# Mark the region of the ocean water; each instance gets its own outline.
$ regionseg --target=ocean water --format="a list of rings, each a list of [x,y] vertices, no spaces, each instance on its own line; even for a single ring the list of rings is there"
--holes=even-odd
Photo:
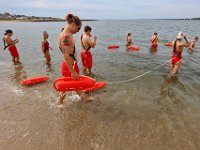
[[[84,103],[75,101],[69,96],[65,101],[63,107],[58,107],[55,103],[58,98],[58,94],[53,88],[52,83],[56,78],[61,76],[60,70],[60,66],[62,59],[62,55],[58,48],[58,34],[65,23],[35,23],[5,22],[0,23],[0,33],[2,36],[6,29],[11,29],[15,32],[13,37],[18,37],[21,42],[17,45],[21,58],[22,65],[15,66],[11,62],[9,51],[0,51],[0,135],[0,149],[5,150],[42,150],[46,149],[51,150],[131,150],[198,150],[200,146],[200,105],[200,45],[198,42],[193,52],[184,49],[183,56],[183,63],[180,71],[177,77],[170,80],[166,78],[169,68],[169,60],[171,56],[171,48],[164,47],[164,43],[173,41],[179,31],[184,32],[191,41],[195,35],[200,35],[200,30],[199,21],[142,20],[122,21],[112,20],[114,21],[105,21],[83,22],[83,25],[90,25],[93,29],[92,33],[98,37],[97,46],[92,52],[94,61],[93,72],[97,81],[107,81],[109,85],[105,88],[91,94],[96,100],[91,103]],[[49,39],[50,45],[53,49],[50,53],[52,58],[52,63],[51,67],[46,66],[41,52],[40,45],[42,35],[42,31],[47,31],[50,35]],[[30,87],[25,87],[20,85],[20,81],[29,77],[39,76],[37,75],[48,75],[51,79],[44,83]],[[126,34],[132,31],[134,44],[142,49],[136,52],[127,51],[125,46],[126,42]],[[157,31],[161,41],[157,50],[151,50],[149,40],[154,31]],[[84,29],[81,29],[80,33],[74,35],[80,68],[82,67],[80,59],[80,36]],[[114,50],[108,50],[107,45],[119,44],[121,48]],[[137,77],[140,77],[132,81],[128,81]],[[3,44],[1,43],[0,48],[3,49]],[[143,77],[139,75],[146,73]],[[123,83],[117,83],[122,81],[126,81]]]

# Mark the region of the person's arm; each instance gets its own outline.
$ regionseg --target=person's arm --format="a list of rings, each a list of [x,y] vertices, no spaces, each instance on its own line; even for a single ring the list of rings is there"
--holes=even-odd
[[[95,48],[97,39],[96,35],[94,38],[94,42],[93,43],[89,37],[87,40],[88,45],[92,47],[93,48]]]
[[[160,39],[158,37],[158,42],[160,42]]]
[[[187,39],[187,38],[184,34],[184,38],[188,46],[189,46],[190,43],[189,42]]]
[[[10,45],[14,45],[20,41],[17,39],[16,38],[13,42],[11,39],[12,38],[5,38],[5,42]]]
[[[70,58],[70,54],[73,54],[74,49],[72,45],[72,43],[70,38],[71,37],[66,35],[64,38],[61,42],[62,42],[62,47],[64,59],[69,70],[72,74],[72,78],[74,79],[78,79],[78,75],[79,76],[77,72],[73,69],[73,62],[71,56]]]
[[[44,55],[44,42],[45,44],[44,40],[42,40],[41,47],[41,49]]]

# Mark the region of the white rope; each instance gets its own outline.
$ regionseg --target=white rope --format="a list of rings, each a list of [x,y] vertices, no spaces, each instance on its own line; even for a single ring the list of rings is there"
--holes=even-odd
[[[130,78],[132,79],[117,82],[110,82],[107,84],[119,84],[128,83],[135,80],[140,78],[146,75],[147,74],[148,74],[157,69],[163,66],[171,61],[171,59],[167,61],[156,67],[151,70],[148,71],[142,74],[135,77],[136,78]]]

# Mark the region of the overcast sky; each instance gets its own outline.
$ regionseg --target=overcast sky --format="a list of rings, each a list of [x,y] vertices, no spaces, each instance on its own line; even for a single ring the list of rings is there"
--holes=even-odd
[[[78,16],[83,19],[146,19],[169,18],[185,18],[200,17],[200,0],[0,0],[0,13],[4,12],[8,12],[17,14],[21,14],[39,16],[48,16],[55,17],[64,18],[66,13],[72,13]]]

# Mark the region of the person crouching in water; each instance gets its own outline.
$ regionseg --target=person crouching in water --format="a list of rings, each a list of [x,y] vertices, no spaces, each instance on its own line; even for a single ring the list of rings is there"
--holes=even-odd
[[[193,40],[190,44],[188,48],[191,50],[193,50],[193,48],[194,48],[196,43],[197,43],[199,39],[198,36],[195,36]]]
[[[133,43],[131,35],[133,34],[129,33],[127,35],[126,41],[127,39],[127,42],[126,46],[131,46]]]
[[[9,29],[7,30],[6,30],[3,38],[4,46],[4,50],[8,48],[8,49],[10,53],[12,58],[12,62],[15,64],[16,64],[20,63],[19,58],[19,54],[17,49],[15,45],[15,44],[19,43],[19,40],[17,38],[14,40],[12,40],[13,31]]]
[[[49,65],[50,65],[51,58],[49,50],[52,48],[50,47],[49,46],[48,37],[49,37],[48,33],[45,31],[44,30],[43,34],[41,46],[42,51],[44,56],[46,60],[46,64]]]
[[[98,37],[94,36],[94,41],[91,40],[92,35],[91,34],[92,28],[89,26],[85,26],[84,30],[84,34],[81,35],[81,44],[83,49],[81,53],[82,62],[83,66],[83,72],[87,74],[85,75],[91,76],[92,74],[91,72],[93,60],[92,59],[92,54],[90,49],[93,48],[95,48],[96,44],[97,38]]]
[[[173,48],[171,60],[170,71],[169,77],[171,77],[175,76],[178,72],[180,68],[182,61],[182,52],[184,47],[188,47],[189,45],[189,43],[185,35],[181,32],[179,32],[177,37],[175,41],[172,42],[172,46]],[[185,39],[186,43],[181,41],[184,39]]]
[[[152,45],[150,46],[155,48],[159,45],[156,43],[160,42],[160,40],[156,31],[153,36],[152,36],[150,40],[151,44]]]

